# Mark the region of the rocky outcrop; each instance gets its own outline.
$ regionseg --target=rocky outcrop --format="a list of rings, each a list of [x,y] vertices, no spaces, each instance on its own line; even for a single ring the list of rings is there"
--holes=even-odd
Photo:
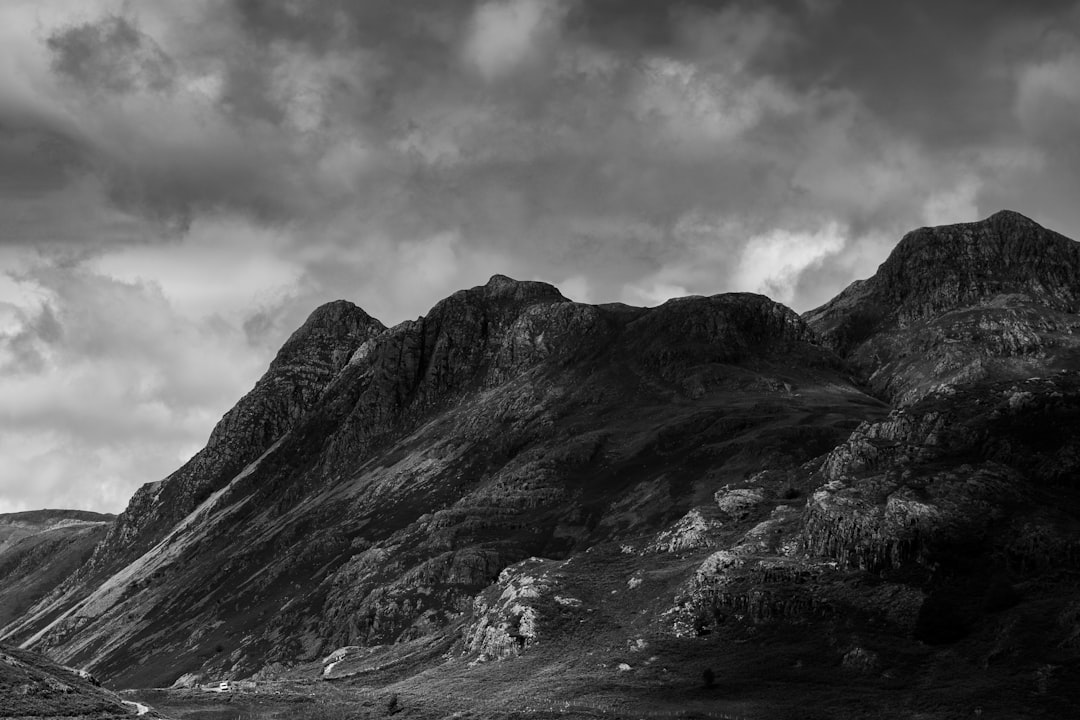
[[[765,501],[765,492],[760,488],[730,488],[726,486],[714,493],[714,500],[719,510],[726,515],[732,518],[744,518],[755,508]]]
[[[472,610],[472,620],[465,630],[463,638],[465,651],[477,662],[508,659],[516,656],[541,639],[543,619],[543,605],[558,601],[553,592],[558,585],[556,570],[559,564],[537,558],[530,558],[505,569],[500,573],[497,583],[475,598]]]
[[[901,568],[911,562],[929,569],[957,562],[957,547],[972,558],[978,555],[1021,572],[1027,569],[1070,566],[1076,561],[1068,527],[1077,527],[1068,505],[1051,511],[1038,505],[1039,488],[1060,487],[1076,466],[1071,428],[1076,428],[1078,395],[1075,374],[1063,374],[1051,379],[992,383],[930,396],[906,409],[893,411],[886,420],[862,425],[824,459],[819,475],[825,483],[812,494],[806,505],[803,546],[811,555],[833,558],[845,566],[878,573]],[[1052,541],[1045,530],[1051,522],[1059,524]]]
[[[721,521],[705,517],[699,509],[693,508],[672,527],[659,533],[653,542],[645,549],[650,552],[663,552],[674,553],[702,548],[712,547],[716,542],[712,536],[722,525]]]

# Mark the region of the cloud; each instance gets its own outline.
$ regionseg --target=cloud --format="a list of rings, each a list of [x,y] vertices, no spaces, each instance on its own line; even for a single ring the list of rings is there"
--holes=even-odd
[[[846,243],[845,233],[837,223],[832,222],[813,232],[801,231],[775,230],[750,238],[744,246],[735,275],[737,285],[751,291],[767,295],[780,302],[787,303],[793,299],[798,279],[807,268],[819,265],[829,257],[842,250]]]
[[[0,394],[6,399],[0,411],[0,451],[6,459],[0,471],[0,498],[18,498],[22,508],[66,505],[114,511],[139,484],[164,477],[204,442],[214,421],[235,402],[237,389],[250,387],[268,362],[268,351],[253,353],[239,327],[218,317],[192,320],[177,314],[156,286],[124,282],[79,267],[65,268],[28,261],[20,272],[7,274],[1,287],[8,321],[0,335]]]
[[[485,79],[491,80],[507,75],[534,56],[542,42],[550,42],[557,31],[563,12],[560,2],[547,0],[488,0],[475,8],[464,49],[465,57]]]
[[[1080,38],[1073,37],[1062,52],[1055,57],[1026,65],[1018,72],[1015,111],[1022,126],[1037,139],[1058,145],[1060,149],[1073,153],[1080,149],[1080,140],[1077,136],[1075,119],[1080,111]]]
[[[53,55],[53,67],[55,71],[83,88],[99,89],[108,93],[129,93],[137,90],[164,91],[171,89],[176,77],[175,64],[152,38],[141,32],[124,17],[113,16],[91,23],[87,23],[56,32],[47,39],[46,43]]]
[[[408,2],[197,0],[181,3],[134,3],[123,0],[14,0],[0,4],[0,266],[14,273],[0,278],[0,391],[20,401],[7,409],[4,457],[15,457],[0,497],[19,497],[16,474],[40,475],[56,496],[107,506],[62,479],[88,474],[120,504],[127,488],[159,477],[204,439],[216,417],[248,388],[282,340],[320,303],[345,296],[389,324],[421,314],[444,295],[499,273],[560,283],[571,298],[653,304],[687,292],[766,291],[801,311],[826,300],[854,279],[871,274],[902,234],[920,224],[967,220],[1010,206],[1073,236],[1080,235],[1077,108],[1080,17],[1075,0],[1022,4],[998,0],[946,4],[612,0],[412,0]]]
[[[797,102],[769,77],[748,79],[733,77],[726,73],[708,73],[693,64],[662,57],[645,60],[641,86],[635,102],[635,113],[641,122],[656,122],[671,143],[693,152],[708,151],[709,146],[726,144],[739,139],[747,131],[758,126],[770,114],[784,115],[796,112]]]

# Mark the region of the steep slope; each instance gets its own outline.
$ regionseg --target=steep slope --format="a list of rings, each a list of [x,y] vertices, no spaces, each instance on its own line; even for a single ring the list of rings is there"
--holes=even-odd
[[[1080,244],[1044,228],[1018,213],[1003,210],[980,222],[920,229],[906,235],[871,279],[855,283],[830,302],[805,314],[805,318],[831,348],[854,363],[877,391],[903,403],[915,401],[935,387],[989,379],[1023,379],[1033,374],[1080,367]]]
[[[69,593],[75,604],[48,599],[4,632],[67,662],[83,664],[124,685],[165,684],[192,670],[241,676],[269,665],[314,659],[340,646],[397,642],[431,636],[453,645],[478,593],[506,567],[534,555],[560,558],[633,530],[660,529],[725,484],[768,469],[783,475],[840,443],[861,420],[883,416],[884,407],[850,384],[836,356],[814,344],[812,334],[797,315],[761,296],[739,294],[679,299],[653,309],[583,305],[566,300],[551,286],[494,277],[487,285],[456,293],[421,318],[372,335],[360,344],[296,425],[217,489],[148,551],[101,582],[83,583]],[[160,518],[163,510],[144,493],[127,509],[128,525],[145,526],[144,516]],[[163,499],[188,482],[180,472],[161,484]]]
[[[323,391],[359,346],[386,328],[350,302],[336,301],[318,308],[282,347],[261,379],[214,427],[206,447],[166,479],[143,485],[134,495],[127,508],[108,529],[107,534],[94,548],[92,557],[43,600],[34,620],[49,622],[74,611],[99,586],[150,549],[247,466],[293,428],[318,401]]]
[[[92,675],[58,665],[34,653],[0,645],[0,718],[49,718],[53,720],[115,720],[134,717],[156,718],[160,716],[146,708],[143,713],[135,703],[126,702],[115,694],[102,688]]]
[[[262,378],[216,425],[206,446],[183,466],[163,481],[150,483],[140,488],[92,559],[92,567],[107,567],[118,562],[135,558],[163,537],[165,533],[289,431],[317,401],[325,387],[337,375],[357,347],[386,328],[350,302],[338,301],[319,307],[283,346]]]
[[[115,518],[111,515],[71,510],[41,510],[0,515],[0,627],[11,621],[67,579],[88,560],[95,547],[104,537]]]

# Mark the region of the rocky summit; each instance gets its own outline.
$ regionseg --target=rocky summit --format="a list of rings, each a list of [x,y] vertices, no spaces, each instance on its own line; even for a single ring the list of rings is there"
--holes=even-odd
[[[122,687],[190,686],[213,680],[331,684],[342,690],[393,688],[393,701],[443,714],[469,709],[620,716],[646,709],[656,717],[694,711],[705,717],[964,717],[990,707],[1047,718],[1080,701],[1080,319],[1080,246],[1016,213],[1000,212],[981,222],[917,230],[904,237],[876,274],[802,317],[761,295],[738,293],[676,299],[654,308],[574,303],[550,285],[495,276],[487,284],[452,294],[421,318],[387,328],[347,301],[322,306],[287,342],[260,381],[217,425],[204,449],[169,477],[143,486],[118,518],[70,520],[81,530],[49,560],[0,571],[31,588],[3,610],[1,638]],[[10,551],[0,518],[0,564]]]

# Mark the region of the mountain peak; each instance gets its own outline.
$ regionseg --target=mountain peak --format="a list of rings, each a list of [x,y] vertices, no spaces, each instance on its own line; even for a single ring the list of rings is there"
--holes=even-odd
[[[1034,220],[1016,211],[1008,209],[1001,209],[986,218],[981,222],[990,223],[999,223],[1006,222],[1024,224],[1031,226],[1040,227]]]
[[[516,300],[545,299],[560,301],[565,299],[558,289],[547,283],[536,281],[527,281],[519,280],[500,274],[494,274],[482,288],[485,295],[494,298],[504,298]]]
[[[310,331],[314,329],[331,330],[346,325],[358,324],[366,326],[379,326],[384,329],[381,322],[372,317],[361,308],[348,300],[340,299],[322,304],[312,311],[300,329]]]
[[[502,274],[496,273],[491,276],[485,286],[489,288],[495,289],[515,284],[519,282],[513,278]]]
[[[998,295],[1015,294],[1063,310],[1074,308],[1080,299],[1080,244],[1043,227],[1021,214],[1011,211],[1001,211],[978,222],[918,229],[906,235],[863,289],[873,291],[877,301],[906,321],[927,317],[951,308],[978,303]]]
[[[870,334],[879,324],[894,321],[905,324],[956,308],[984,303],[1001,296],[1018,297],[1070,313],[1080,306],[1080,244],[1014,211],[1003,210],[977,222],[920,228],[906,234],[870,279],[854,283],[828,303],[805,314],[807,321],[840,351]],[[856,314],[859,328],[849,327],[850,321]]]
[[[279,351],[271,367],[289,363],[306,362],[314,346],[320,346],[323,341],[335,342],[339,340],[345,343],[340,348],[335,344],[336,351],[340,354],[345,352],[344,348],[358,345],[368,338],[386,329],[383,323],[367,314],[364,310],[347,300],[335,300],[324,304],[316,308],[299,328],[292,334]]]
[[[827,304],[805,314],[805,319],[834,351],[846,356],[871,375],[886,367],[881,376],[892,378],[886,395],[906,394],[913,398],[950,378],[958,382],[991,372],[1002,377],[1030,375],[1025,357],[1042,357],[1072,345],[1053,335],[1069,325],[1067,318],[1080,309],[1080,244],[1014,211],[1002,210],[978,222],[920,228],[906,234],[871,278],[853,284]],[[905,364],[903,372],[889,363]]]

